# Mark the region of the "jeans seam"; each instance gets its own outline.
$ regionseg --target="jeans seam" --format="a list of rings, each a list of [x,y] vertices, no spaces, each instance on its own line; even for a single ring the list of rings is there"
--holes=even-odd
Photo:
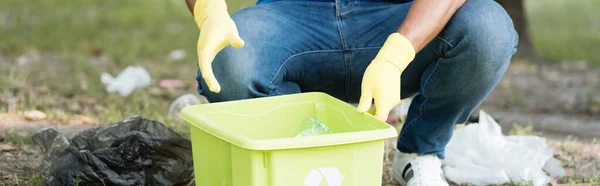
[[[348,5],[346,7],[342,7],[339,15],[342,16],[347,14],[351,12],[350,11],[354,6],[354,5],[353,1],[350,1]]]
[[[347,45],[345,41],[345,38],[343,33],[344,27],[342,23],[342,19],[341,15],[344,13],[343,8],[340,7],[340,11],[339,16],[336,16],[336,23],[338,27],[338,33],[339,33],[343,51],[342,50],[342,55],[344,62],[344,70],[345,78],[344,76],[345,82],[344,91],[346,95],[346,99],[350,100],[350,97],[348,93],[349,85],[349,70],[348,66],[349,60],[349,56],[347,52],[345,51],[349,51]]]
[[[283,67],[288,62],[293,58],[303,55],[308,54],[316,53],[335,52],[342,52],[345,50],[341,49],[334,49],[332,50],[314,50],[302,52],[292,55],[285,60],[277,69],[276,73],[269,79],[271,79],[270,82],[272,84],[275,78],[280,72]],[[359,48],[349,49],[350,50],[368,50],[379,49],[382,47],[361,47],[363,48]]]
[[[336,52],[342,52],[345,50],[343,49],[334,49],[330,50],[313,50],[302,52],[295,54],[294,54],[289,57],[282,63],[275,69],[277,69],[270,79],[270,85],[273,87],[271,91],[269,92],[271,92],[275,89],[273,83],[273,82],[282,69],[285,65],[287,63],[292,59],[296,57],[301,56],[307,54],[317,53]],[[366,50],[380,49],[382,47],[363,47],[361,48],[347,49],[351,51]]]
[[[454,48],[454,45],[453,45],[448,41],[447,40],[442,38],[443,37],[436,36],[437,39],[439,39],[448,45],[452,48]]]
[[[283,67],[288,62],[295,57],[307,54],[318,53],[331,52],[335,52],[344,51],[342,50],[310,50],[312,51],[299,52],[301,53],[294,54],[287,58],[284,62],[280,64],[276,71],[270,79],[270,84],[273,84],[273,82],[277,76],[281,71]]]
[[[348,49],[349,51],[364,50],[370,50],[377,49],[381,49],[381,47],[362,47],[360,48]]]

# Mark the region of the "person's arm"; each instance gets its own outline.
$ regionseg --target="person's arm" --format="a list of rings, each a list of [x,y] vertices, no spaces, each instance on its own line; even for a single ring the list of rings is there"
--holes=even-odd
[[[397,31],[389,35],[376,56],[364,72],[361,88],[361,95],[358,107],[358,112],[367,112],[370,107],[373,100],[375,104],[375,117],[385,122],[390,110],[400,102],[401,75],[404,70],[414,58],[416,54],[430,42],[434,37],[440,33],[450,19],[458,9],[467,0],[414,0],[412,5],[406,18]]]
[[[467,0],[414,0],[406,18],[397,31],[409,40],[410,40],[416,52],[420,51],[425,46],[437,35],[438,35],[453,15]]]
[[[189,10],[192,14],[193,16],[193,8],[196,1],[197,0],[185,0],[186,2],[186,4]]]

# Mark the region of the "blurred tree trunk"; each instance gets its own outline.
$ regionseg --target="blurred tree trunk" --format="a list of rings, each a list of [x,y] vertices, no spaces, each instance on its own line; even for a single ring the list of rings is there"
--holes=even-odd
[[[517,58],[531,60],[535,62],[541,63],[546,61],[535,49],[531,40],[529,29],[529,25],[526,17],[526,13],[524,5],[524,0],[496,0],[508,13],[512,19],[514,24],[515,28],[519,35],[519,44],[517,54],[514,56]]]

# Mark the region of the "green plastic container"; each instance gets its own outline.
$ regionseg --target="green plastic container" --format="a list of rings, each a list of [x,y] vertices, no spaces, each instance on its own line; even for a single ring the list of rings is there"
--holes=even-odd
[[[323,93],[303,93],[296,94],[190,106],[182,110],[181,117],[190,123],[190,133],[192,143],[196,185],[201,186],[376,186],[381,186],[385,139],[397,136],[396,130],[391,126],[378,120],[371,115],[358,113],[355,107]],[[332,133],[317,136],[295,137],[300,131],[302,121],[312,116],[332,129]]]

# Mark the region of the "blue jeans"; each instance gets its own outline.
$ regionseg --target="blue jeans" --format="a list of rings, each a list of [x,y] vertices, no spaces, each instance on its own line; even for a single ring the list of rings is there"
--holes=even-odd
[[[236,49],[229,46],[218,53],[213,63],[213,72],[223,88],[219,94],[210,92],[198,71],[198,92],[212,102],[218,102],[315,91],[323,92],[350,103],[358,103],[363,73],[389,35],[397,30],[405,18],[412,3],[370,2],[355,0],[335,0],[335,2],[295,1],[280,0],[256,5],[242,10],[232,15],[241,37],[246,42],[244,48]],[[452,135],[454,124],[465,122],[471,114],[489,94],[503,76],[516,49],[518,37],[510,18],[502,7],[492,0],[468,0],[456,13],[438,36],[419,52],[401,76],[401,98],[416,95],[409,109],[407,119],[399,137],[397,148],[404,153],[436,154],[444,159],[444,150]]]

